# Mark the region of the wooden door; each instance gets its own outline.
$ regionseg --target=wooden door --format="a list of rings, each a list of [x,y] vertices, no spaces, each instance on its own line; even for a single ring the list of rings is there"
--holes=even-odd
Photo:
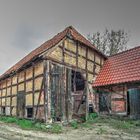
[[[75,116],[80,115],[84,115],[86,111],[86,91],[85,80],[83,74],[85,73],[81,74],[83,73],[76,71],[73,70],[71,74],[72,76],[71,75],[72,92],[73,106],[73,110],[74,116],[77,115]]]
[[[17,97],[17,115],[19,118],[23,118],[25,114],[25,92],[21,91],[23,92],[18,92]]]
[[[109,112],[110,109],[111,111],[111,99],[108,92],[100,92],[99,95],[99,111],[102,112]]]
[[[140,118],[140,89],[130,89],[129,91],[128,89],[129,98],[129,102],[128,102],[130,110],[130,115],[135,118],[138,118],[136,117]]]
[[[51,94],[51,115],[54,121],[66,121],[71,119],[72,117],[72,108],[71,91],[71,69],[65,68],[64,66],[60,66],[55,64],[52,64],[50,74],[51,74],[50,78]]]
[[[63,77],[62,79],[63,72],[63,67],[61,67],[57,65],[53,64],[51,68],[51,73],[50,71],[51,75],[50,81],[51,91],[51,115],[54,121],[61,121],[63,113],[62,112],[62,95],[63,97],[62,93],[63,94],[61,87],[62,88]]]

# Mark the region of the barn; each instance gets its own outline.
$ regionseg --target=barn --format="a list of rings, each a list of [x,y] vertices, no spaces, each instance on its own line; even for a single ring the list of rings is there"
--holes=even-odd
[[[106,58],[102,53],[80,34],[77,30],[70,26],[63,31],[59,33],[51,39],[43,44],[39,47],[34,50],[0,76],[0,114],[8,116],[15,116],[20,118],[37,119],[42,120],[47,122],[54,121],[68,121],[77,116],[82,115],[87,115],[90,107],[90,110],[92,110],[92,100],[90,103],[88,99],[92,99],[89,93],[93,82],[97,76]]]
[[[93,83],[93,86],[96,90],[98,97],[98,101],[99,105],[98,110],[100,113],[111,114],[116,114],[128,116],[135,119],[136,118],[140,118],[140,46],[128,50],[120,53],[119,53],[108,58],[105,62],[99,74],[96,79]]]

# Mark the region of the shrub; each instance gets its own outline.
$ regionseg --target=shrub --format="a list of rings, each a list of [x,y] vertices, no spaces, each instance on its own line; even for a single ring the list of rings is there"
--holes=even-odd
[[[78,124],[76,120],[74,120],[70,122],[71,128],[72,126],[75,130],[76,129],[78,128]]]

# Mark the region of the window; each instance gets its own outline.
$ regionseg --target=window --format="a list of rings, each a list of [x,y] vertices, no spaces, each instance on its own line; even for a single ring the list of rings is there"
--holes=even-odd
[[[2,115],[5,115],[6,113],[5,107],[2,107]]]
[[[33,116],[33,108],[27,108],[27,118],[32,118]]]

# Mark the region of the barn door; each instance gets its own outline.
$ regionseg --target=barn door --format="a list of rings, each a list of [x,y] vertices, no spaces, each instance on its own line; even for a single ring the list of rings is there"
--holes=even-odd
[[[86,111],[86,90],[85,81],[84,77],[81,72],[76,71],[72,70],[71,76],[72,92],[73,106],[73,110],[74,116],[77,115],[75,116],[80,115],[84,115]]]
[[[51,90],[51,115],[54,121],[70,120],[72,117],[72,109],[71,92],[71,70],[62,66],[56,65],[57,64],[52,64],[51,66],[51,70],[50,72],[51,76],[50,80]]]
[[[23,92],[18,92],[17,97],[17,116],[21,118],[23,118],[25,113],[25,93]]]
[[[132,89],[128,90],[129,97],[128,95],[129,99],[128,102],[129,100],[128,104],[130,109],[130,115],[135,118],[140,117],[140,89]]]
[[[100,92],[99,95],[99,108],[100,112],[109,112],[110,109],[111,111],[111,106],[110,99],[111,101],[109,94],[110,93],[104,92]]]
[[[52,64],[51,67],[51,76],[50,80],[51,90],[51,115],[54,121],[59,121],[66,120],[68,116],[67,115],[68,108],[67,101],[68,95],[66,90],[69,90],[68,86],[66,89],[67,84],[68,84],[66,76],[67,76],[67,71],[65,67],[54,64]]]

